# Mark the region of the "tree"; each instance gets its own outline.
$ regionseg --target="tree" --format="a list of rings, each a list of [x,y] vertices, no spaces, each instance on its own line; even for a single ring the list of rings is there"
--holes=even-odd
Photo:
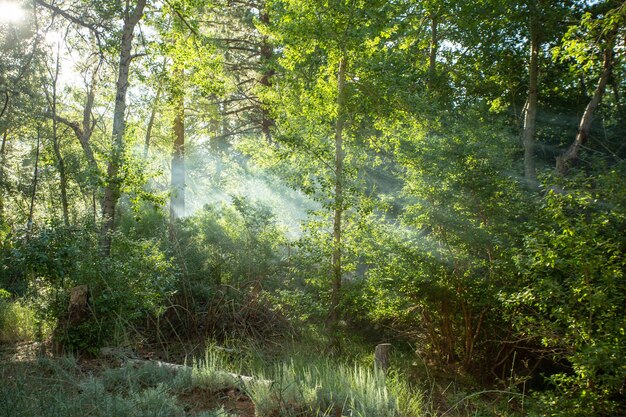
[[[65,167],[65,162],[60,149],[60,139],[58,134],[57,115],[57,106],[58,98],[57,93],[60,65],[60,44],[56,44],[57,50],[53,64],[53,68],[48,67],[48,71],[51,81],[51,96],[46,90],[46,95],[52,116],[52,137],[54,153],[60,178],[60,194],[62,207],[63,219],[65,226],[69,227],[70,224],[68,206],[67,187],[67,175]]]
[[[540,39],[541,24],[540,19],[540,10],[542,2],[529,1],[528,5],[529,11],[529,31],[530,57],[528,67],[529,78],[528,89],[528,97],[523,110],[524,119],[523,130],[524,162],[524,173],[526,181],[532,184],[536,182],[535,149],[536,116],[537,112],[539,83],[538,77],[539,73],[539,52],[541,44]]]
[[[330,262],[325,274],[330,283],[329,288],[327,321],[332,345],[339,346],[338,323],[342,319],[343,289],[347,250],[345,231],[350,228],[349,211],[355,208],[359,187],[358,162],[365,159],[362,132],[372,128],[372,119],[368,119],[369,104],[373,101],[370,88],[376,91],[380,86],[366,77],[377,51],[389,36],[392,17],[402,8],[384,3],[367,5],[340,1],[324,2],[277,1],[270,3],[272,43],[280,46],[279,68],[275,76],[275,81],[262,95],[276,123],[273,152],[275,157],[291,165],[283,175],[292,175],[293,184],[322,203],[325,209],[324,222],[329,222],[331,231],[327,239]],[[377,41],[368,43],[375,36]]]
[[[45,56],[41,46],[41,39],[39,33],[39,23],[37,19],[28,19],[23,22],[11,22],[0,24],[0,130],[1,134],[0,155],[0,223],[4,223],[7,219],[7,203],[16,192],[9,174],[15,167],[10,156],[11,142],[19,143],[21,134],[35,125],[34,116],[39,113],[39,109],[43,100],[41,93],[40,86],[45,84],[40,76],[41,64]],[[33,129],[31,138],[37,137]],[[33,143],[32,138],[28,145]],[[15,207],[12,207],[13,215]]]
[[[133,9],[128,2],[123,11],[123,24],[121,36],[114,111],[113,116],[113,128],[112,132],[113,144],[108,166],[104,194],[102,216],[103,223],[101,232],[100,249],[103,256],[109,256],[111,247],[111,235],[115,226],[115,210],[120,196],[121,180],[119,173],[121,161],[124,148],[126,97],[129,84],[130,65],[133,58],[131,53],[135,27],[141,18],[146,4],[146,0],[137,0]]]
[[[562,175],[566,174],[570,166],[578,157],[581,148],[588,140],[594,114],[602,100],[614,66],[614,49],[616,41],[619,37],[624,35],[623,27],[626,20],[626,4],[612,1],[607,1],[596,6],[595,13],[589,12],[583,17],[580,27],[573,26],[568,33],[563,50],[567,56],[572,56],[579,60],[593,60],[593,57],[585,56],[589,49],[598,49],[602,56],[602,63],[601,70],[597,84],[580,120],[576,137],[567,150],[557,157],[556,164],[556,171]],[[590,61],[588,65],[594,65]]]
[[[170,98],[173,109],[174,117],[172,125],[172,130],[174,138],[172,151],[171,174],[170,221],[173,225],[174,220],[185,215],[185,94],[186,90],[185,75],[185,60],[180,58],[188,52],[182,50],[187,44],[184,40],[188,34],[184,33],[184,18],[185,12],[183,4],[181,9],[173,9],[173,22],[170,35],[173,39],[173,47],[171,75],[169,82]]]

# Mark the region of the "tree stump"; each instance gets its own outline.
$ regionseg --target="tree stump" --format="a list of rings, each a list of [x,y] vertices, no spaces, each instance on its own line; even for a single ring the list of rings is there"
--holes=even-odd
[[[380,370],[385,373],[386,373],[389,367],[389,358],[391,350],[392,345],[389,343],[383,343],[376,346],[374,356],[375,368]]]
[[[79,325],[87,320],[91,313],[89,309],[89,287],[86,285],[81,285],[70,289],[70,298],[67,312],[64,316],[59,317],[52,336],[53,351],[56,355],[64,353],[63,341],[68,329],[75,326]]]
[[[89,310],[88,306],[89,298],[89,289],[87,285],[81,285],[70,289],[70,300],[68,308],[68,324],[72,325],[76,325],[84,322],[89,315]]]

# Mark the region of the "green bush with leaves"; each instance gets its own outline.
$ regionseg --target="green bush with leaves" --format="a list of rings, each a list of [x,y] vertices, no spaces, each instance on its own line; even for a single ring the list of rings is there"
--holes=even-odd
[[[169,296],[175,292],[176,276],[171,260],[161,248],[158,241],[147,239],[132,240],[121,234],[116,234],[113,240],[111,258],[99,259],[97,252],[93,251],[91,258],[84,253],[80,267],[76,272],[77,284],[88,284],[90,293],[90,316],[88,321],[68,329],[61,337],[64,346],[70,350],[93,350],[104,344],[125,344],[132,341],[128,331],[133,328],[144,318],[161,314]]]
[[[251,201],[241,196],[233,196],[231,204],[224,204],[216,206],[206,206],[196,214],[180,221],[177,225],[173,250],[180,267],[188,281],[216,285],[227,284],[237,286],[250,285],[268,280],[275,276],[281,265],[280,252],[285,241],[284,233],[278,225],[270,208],[260,203]]]
[[[403,170],[404,189],[396,195],[385,196],[387,205],[403,207],[399,212],[380,213],[373,215],[368,228],[369,236],[362,236],[360,243],[365,280],[361,293],[356,295],[354,316],[368,317],[377,327],[387,329],[391,338],[402,338],[416,344],[430,362],[440,365],[460,365],[478,377],[490,378],[493,364],[491,360],[500,348],[499,342],[507,337],[506,323],[502,320],[498,292],[515,282],[515,265],[510,259],[520,243],[521,217],[533,213],[522,185],[508,173],[512,170],[511,155],[515,150],[512,136],[498,125],[488,126],[469,117],[463,126],[457,121],[442,121],[426,128],[417,122],[405,121],[407,126],[398,132],[395,125],[389,126],[389,147],[394,148]]]
[[[261,203],[253,201],[241,196],[232,196],[232,202],[213,206],[207,205],[193,215],[179,220],[173,226],[171,240],[167,246],[177,272],[176,293],[173,300],[176,306],[167,314],[170,330],[175,327],[177,333],[211,335],[223,338],[241,331],[246,334],[267,337],[277,335],[276,329],[287,324],[272,307],[268,298],[269,291],[275,289],[286,270],[283,258],[285,241],[284,232],[278,224],[270,208]]]
[[[523,285],[505,300],[510,309],[510,318],[520,337],[534,338],[546,356],[562,364],[565,370],[550,376],[548,380],[554,391],[540,396],[542,401],[558,412],[552,415],[617,415],[625,413],[626,361],[626,255],[626,193],[623,182],[626,167],[622,165],[593,175],[580,174],[559,182],[559,187],[548,190],[538,223],[531,233],[526,236],[524,250],[518,258]]]
[[[97,248],[97,235],[95,230],[70,228],[57,224],[48,224],[41,227],[19,230],[9,234],[3,243],[1,252],[4,262],[1,285],[16,296],[28,297],[38,304],[37,319],[43,323],[63,322],[67,313],[70,289],[79,285],[88,285],[90,314],[87,321],[61,330],[55,335],[68,350],[93,350],[103,344],[111,343],[112,337],[123,343],[127,327],[136,323],[139,318],[158,314],[167,298],[175,289],[175,271],[169,258],[157,240],[133,237],[118,233],[114,236],[111,257],[102,259]],[[23,301],[11,304],[13,313],[24,312]]]

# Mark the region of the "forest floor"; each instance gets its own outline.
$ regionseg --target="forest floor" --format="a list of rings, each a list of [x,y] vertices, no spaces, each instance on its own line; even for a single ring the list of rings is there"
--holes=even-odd
[[[112,396],[119,393],[119,387],[111,384],[112,374],[126,366],[124,362],[118,358],[81,356],[76,358],[63,356],[55,357],[50,353],[50,346],[37,342],[22,342],[13,344],[0,344],[0,416],[54,415],[60,410],[64,410],[66,416],[93,415],[108,415],[105,411],[95,414],[85,411],[91,406],[84,404],[83,387],[90,381],[101,381]],[[175,390],[174,399],[179,413],[169,414],[165,412],[150,413],[151,405],[147,404],[144,411],[135,410],[129,414],[119,413],[120,417],[127,415],[166,416],[171,415],[225,417],[255,417],[255,407],[250,397],[236,386],[217,387],[199,386],[189,386]],[[150,350],[143,352],[137,352],[137,356],[145,358],[146,365],[157,362],[154,358],[162,359],[166,355],[177,364],[183,364],[187,360],[180,354],[178,360],[171,358],[172,354]],[[148,390],[164,382],[159,380],[162,376],[145,377],[140,374],[136,376],[125,374],[124,378],[132,379],[137,377],[139,389]],[[37,403],[45,407],[46,400],[57,402],[53,410],[37,410]],[[130,387],[129,391],[137,396],[136,387]],[[170,374],[166,378],[174,379],[175,375]],[[82,403],[82,407],[70,406]]]
[[[246,363],[234,358],[234,350],[197,343],[152,346],[134,350],[112,348],[110,353],[101,353],[97,356],[54,356],[50,345],[36,342],[21,342],[12,344],[0,344],[0,416],[23,417],[110,417],[244,417],[289,415],[310,416],[355,415],[354,410],[345,411],[309,403],[302,404],[302,392],[315,391],[317,399],[332,398],[336,407],[337,398],[353,398],[363,408],[360,415],[380,417],[403,415],[418,417],[429,415],[461,416],[488,415],[524,415],[520,411],[519,394],[477,388],[449,374],[429,375],[427,385],[401,390],[396,386],[387,391],[385,380],[378,380],[366,370],[372,365],[340,365],[326,358],[305,357],[305,367],[299,367],[297,355],[286,361],[271,354]],[[399,399],[410,412],[399,412],[380,408],[375,400],[383,391]],[[245,376],[232,377],[230,372],[252,376],[253,382],[247,381]],[[266,373],[271,369],[280,370],[279,374]],[[268,377],[280,379],[269,384]],[[313,380],[306,380],[306,374],[314,376]]]

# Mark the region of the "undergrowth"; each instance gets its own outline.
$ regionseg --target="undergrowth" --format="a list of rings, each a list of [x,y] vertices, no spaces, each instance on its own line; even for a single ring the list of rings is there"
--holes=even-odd
[[[418,416],[422,414],[421,394],[412,391],[398,379],[380,372],[357,365],[350,366],[329,361],[314,361],[307,364],[301,364],[291,361],[278,364],[271,373],[246,385],[247,390],[255,404],[258,417],[307,415],[324,416],[338,415],[390,417],[401,416]]]
[[[10,294],[6,291],[0,288],[0,343],[11,343],[35,339],[37,336],[39,324],[36,318],[35,311],[26,300],[12,300],[9,298]]]
[[[186,416],[221,417],[235,416],[220,408],[218,401],[213,401],[213,410],[193,410],[185,402],[186,395],[200,390],[203,395],[216,397],[229,390],[240,390],[249,396],[259,417],[280,416],[303,416],[415,417],[423,415],[422,393],[408,387],[395,373],[387,375],[360,364],[349,365],[329,360],[301,357],[289,361],[263,362],[251,354],[233,360],[233,352],[209,348],[204,357],[193,361],[189,366],[177,367],[164,366],[157,362],[136,363],[132,362],[95,372],[85,372],[73,357],[64,357],[56,359],[42,358],[29,362],[9,362],[0,369],[0,416],[31,417],[63,416],[170,417]],[[253,381],[238,376],[240,371],[245,368],[252,373]]]
[[[206,369],[173,373],[169,370],[150,363],[142,366],[125,365],[119,368],[106,369],[98,375],[84,376],[75,360],[70,357],[56,359],[40,359],[34,362],[26,362],[6,364],[0,372],[0,416],[29,417],[81,417],[85,416],[104,417],[182,417],[190,415],[185,409],[178,396],[204,380],[193,377],[198,372],[203,375]],[[222,408],[212,410],[205,410],[192,415],[202,417],[234,417]]]

